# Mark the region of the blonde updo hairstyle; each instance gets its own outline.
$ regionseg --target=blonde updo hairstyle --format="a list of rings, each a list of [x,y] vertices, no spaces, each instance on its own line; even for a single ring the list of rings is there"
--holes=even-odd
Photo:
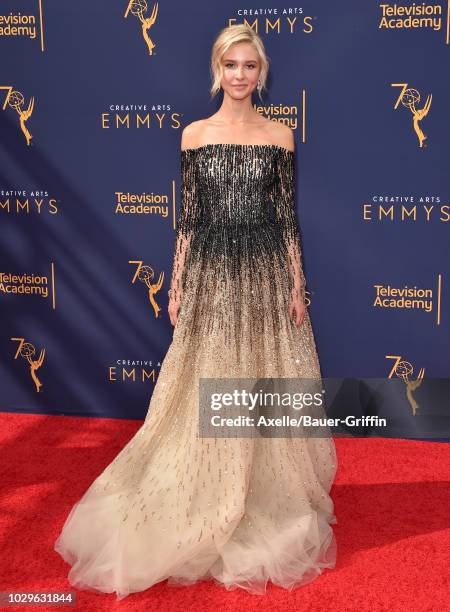
[[[266,85],[269,69],[269,60],[267,56],[263,42],[258,34],[245,24],[236,24],[224,28],[220,32],[215,40],[212,48],[210,68],[212,83],[210,90],[211,99],[221,90],[222,69],[221,60],[223,56],[233,44],[242,43],[249,43],[253,45],[257,52],[261,63],[261,69],[259,79],[261,83],[261,87],[257,89],[261,100],[261,92],[266,89]]]

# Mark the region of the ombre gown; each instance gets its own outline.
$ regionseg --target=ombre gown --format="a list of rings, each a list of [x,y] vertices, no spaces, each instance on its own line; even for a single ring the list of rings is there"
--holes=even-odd
[[[311,581],[336,562],[336,541],[331,524],[337,522],[329,493],[338,467],[333,438],[199,437],[198,378],[295,377],[320,379],[321,373],[308,310],[299,328],[289,320],[289,295],[305,291],[299,231],[295,215],[294,181],[295,153],[277,145],[209,144],[181,151],[181,207],[177,228],[171,287],[174,298],[181,298],[181,306],[171,342],[156,382],[145,421],[131,440],[97,478],[70,511],[54,549],[72,566],[67,578],[77,588],[117,594],[118,600],[168,578],[168,584],[191,584],[205,578],[231,589],[239,587],[253,593],[264,593],[269,581],[289,590]]]

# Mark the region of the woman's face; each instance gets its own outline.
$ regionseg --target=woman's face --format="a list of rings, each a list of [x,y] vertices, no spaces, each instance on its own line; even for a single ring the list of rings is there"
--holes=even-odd
[[[221,57],[222,74],[221,85],[224,91],[234,99],[242,99],[250,95],[256,87],[261,69],[259,57],[257,52],[253,45],[249,43],[236,43],[230,47],[228,51]]]

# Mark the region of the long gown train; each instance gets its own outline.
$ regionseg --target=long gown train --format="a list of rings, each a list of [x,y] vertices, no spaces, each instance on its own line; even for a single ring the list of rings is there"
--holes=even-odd
[[[305,584],[336,563],[336,541],[331,525],[337,522],[329,493],[338,467],[333,437],[275,438],[199,437],[199,378],[321,378],[321,372],[308,310],[299,329],[288,317],[289,296],[298,292],[304,297],[305,280],[302,268],[299,233],[294,210],[294,152],[275,145],[213,144],[181,151],[181,210],[178,222],[171,287],[173,297],[183,297],[179,317],[151,399],[147,415],[140,429],[71,509],[54,549],[72,566],[68,576],[72,585],[83,589],[117,593],[118,600],[168,578],[170,584],[189,584],[208,578],[230,589],[240,587],[252,593],[264,593],[268,581],[289,589]]]

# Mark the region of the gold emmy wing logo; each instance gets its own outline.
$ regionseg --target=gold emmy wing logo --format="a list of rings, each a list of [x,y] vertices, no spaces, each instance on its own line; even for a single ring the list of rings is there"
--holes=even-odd
[[[423,148],[423,142],[428,138],[421,129],[419,122],[428,115],[431,106],[432,94],[428,95],[422,108],[419,109],[415,106],[420,102],[421,98],[419,91],[417,89],[409,88],[407,83],[391,84],[394,87],[402,87],[401,91],[394,107],[395,111],[401,102],[405,107],[409,109],[412,115],[413,124],[413,128],[418,138],[420,148]]]
[[[34,345],[32,343],[26,342],[24,338],[16,338],[14,337],[10,340],[19,342],[18,348],[13,359],[16,359],[20,356],[28,361],[30,368],[30,374],[35,384],[37,393],[39,392],[42,385],[36,374],[36,372],[41,366],[44,360],[45,354],[45,349],[41,349],[38,359],[32,359],[36,352]]]
[[[394,364],[389,374],[388,378],[391,378],[395,375],[402,380],[403,380],[406,386],[406,392],[407,398],[411,406],[413,416],[416,416],[417,410],[419,407],[416,401],[412,396],[412,392],[416,390],[421,384],[425,373],[425,368],[420,368],[418,376],[415,380],[411,380],[410,377],[413,373],[414,369],[410,362],[403,360],[401,356],[394,356],[386,355],[386,359],[395,359]]]
[[[148,30],[155,24],[158,11],[158,3],[156,2],[153,6],[151,14],[149,17],[144,17],[144,13],[148,12],[148,6],[146,0],[130,0],[127,7],[124,17],[127,18],[129,13],[138,18],[141,23],[142,35],[147,45],[149,55],[153,55],[153,51],[155,44],[148,35]]]
[[[144,261],[137,261],[129,260],[128,263],[137,265],[136,271],[131,282],[134,284],[137,278],[148,287],[148,298],[154,310],[155,318],[158,318],[161,308],[157,303],[155,299],[155,295],[162,287],[164,279],[164,272],[160,272],[158,280],[155,284],[153,281],[155,274],[154,269],[147,265],[144,265]]]
[[[32,136],[26,126],[26,123],[32,114],[34,107],[34,97],[31,97],[26,110],[24,110],[25,99],[23,94],[9,86],[0,86],[0,89],[6,89],[8,92],[2,109],[5,110],[8,105],[15,110],[19,116],[20,126],[26,140],[28,146],[30,143]]]

